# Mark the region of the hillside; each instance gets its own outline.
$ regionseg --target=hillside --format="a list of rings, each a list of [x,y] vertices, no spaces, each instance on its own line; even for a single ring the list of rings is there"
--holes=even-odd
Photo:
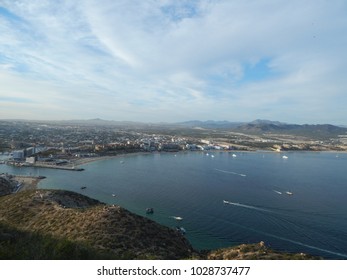
[[[304,254],[290,254],[273,251],[265,246],[262,242],[258,244],[244,244],[234,247],[202,252],[195,251],[184,237],[175,230],[158,224],[146,218],[133,214],[118,206],[106,205],[98,201],[73,192],[60,190],[30,190],[0,197],[0,259],[138,259],[309,259],[313,258]]]
[[[314,139],[323,139],[335,138],[341,135],[347,134],[347,127],[336,126],[329,124],[305,124],[301,125],[297,124],[289,124],[277,121],[263,120],[258,119],[251,122],[243,122],[215,121],[189,121],[176,124],[188,128],[198,128],[230,131],[231,132],[259,135],[268,134],[281,134],[306,137]]]
[[[57,190],[23,191],[16,194],[0,197],[0,246],[1,258],[33,258],[31,254],[23,254],[16,242],[23,242],[23,238],[28,241],[34,239],[36,246],[32,245],[28,249],[34,254],[34,258],[74,258],[93,258],[130,259],[181,259],[191,256],[192,248],[183,236],[179,234],[174,230],[160,225],[148,219],[133,214],[118,206],[108,206],[98,201],[73,192]],[[39,244],[42,251],[38,252],[35,247]],[[47,248],[41,243],[48,243]],[[49,250],[56,252],[50,255]],[[63,254],[70,251],[72,254]],[[12,251],[19,250],[17,254]],[[58,247],[54,246],[55,241]],[[93,251],[94,255],[89,252]]]
[[[234,131],[245,133],[253,134],[274,133],[278,133],[290,135],[301,136],[307,137],[315,139],[324,139],[335,138],[339,135],[345,134],[347,133],[347,129],[342,127],[334,126],[329,124],[311,125],[307,124],[303,125],[291,124],[287,124],[275,122],[252,122],[254,123],[249,123],[238,126]]]

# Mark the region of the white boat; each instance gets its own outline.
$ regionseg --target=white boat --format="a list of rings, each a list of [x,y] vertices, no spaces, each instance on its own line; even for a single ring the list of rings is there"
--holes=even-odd
[[[223,203],[226,204],[230,204],[230,202],[226,200],[223,200]]]
[[[236,158],[238,156],[236,154],[232,154],[232,157]]]
[[[146,214],[153,214],[154,213],[154,209],[152,208],[147,208],[146,210]]]
[[[288,159],[288,157],[284,155],[284,156],[281,157],[284,159]]]
[[[183,218],[178,216],[172,216],[173,219],[181,221],[179,220],[183,220]]]
[[[214,158],[214,155],[211,155],[212,158]]]
[[[286,194],[289,195],[293,195],[293,193],[288,191],[286,191]]]
[[[116,194],[112,194],[113,197],[116,197]]]

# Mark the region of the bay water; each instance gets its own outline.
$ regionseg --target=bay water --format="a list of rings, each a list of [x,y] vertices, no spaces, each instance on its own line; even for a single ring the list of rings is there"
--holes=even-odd
[[[0,165],[0,172],[7,172],[13,174],[41,175],[48,177],[39,183],[39,188],[65,189],[81,193],[109,204],[117,204],[134,213],[144,216],[169,227],[183,227],[186,231],[186,236],[195,249],[214,249],[238,244],[264,241],[266,245],[276,250],[291,252],[302,252],[321,256],[327,259],[347,259],[347,154],[330,152],[290,152],[286,153],[258,152],[204,152],[157,153],[126,155],[93,162],[80,166],[86,170],[80,172],[26,167],[22,168]],[[148,215],[145,210],[149,207],[154,208],[154,214]]]

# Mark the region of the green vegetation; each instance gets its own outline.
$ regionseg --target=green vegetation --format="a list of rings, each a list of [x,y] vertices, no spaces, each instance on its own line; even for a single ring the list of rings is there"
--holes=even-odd
[[[75,259],[102,258],[125,259],[179,259],[189,257],[193,251],[186,239],[173,230],[157,224],[150,220],[133,214],[118,206],[108,206],[90,198],[73,192],[53,190],[39,190],[37,191],[27,191],[0,197],[0,222],[2,226],[0,245],[3,252],[7,252],[2,258],[27,258],[40,259],[71,258]],[[35,246],[41,250],[35,251]],[[23,248],[22,255],[19,251]],[[9,254],[12,250],[14,255]],[[36,243],[40,245],[31,245]]]
[[[119,259],[120,257],[111,253],[101,252],[85,244],[78,242],[74,242],[66,238],[55,238],[50,235],[46,235],[35,232],[27,231],[22,231],[5,225],[0,222],[0,259],[14,259],[18,260],[41,259],[59,260],[82,259]]]

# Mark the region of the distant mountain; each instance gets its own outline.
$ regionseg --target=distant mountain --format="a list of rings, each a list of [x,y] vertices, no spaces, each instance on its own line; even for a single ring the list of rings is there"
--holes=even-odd
[[[259,119],[257,119],[253,121],[248,124],[263,125],[267,125],[265,124],[272,125],[278,125],[276,126],[286,125],[286,123],[281,122],[277,121],[265,120]]]
[[[302,125],[296,124],[289,124],[283,122],[259,119],[249,122],[232,122],[224,120],[220,121],[209,120],[205,121],[195,120],[173,123],[167,123],[163,122],[157,123],[152,123],[125,121],[104,120],[99,118],[84,120],[45,121],[35,121],[13,120],[2,120],[8,122],[29,123],[65,125],[87,126],[100,126],[131,130],[139,130],[139,131],[156,133],[168,131],[175,133],[175,132],[179,133],[181,128],[188,130],[196,128],[208,129],[253,134],[262,134],[266,133],[273,134],[282,134],[308,137],[314,139],[324,139],[335,138],[341,135],[347,135],[347,126],[337,126],[329,124],[315,124],[317,125],[307,124]]]
[[[347,128],[345,128],[328,124],[320,124],[316,125],[306,124],[302,125],[294,124],[289,124],[278,122],[264,121],[260,121],[259,120],[241,125],[234,130],[236,131],[245,133],[256,134],[270,133],[277,134],[279,133],[284,134],[302,136],[323,139],[336,137],[342,134],[347,134]]]
[[[242,122],[238,122],[220,121],[209,120],[207,121],[192,120],[190,121],[182,122],[178,123],[174,123],[177,125],[187,127],[196,127],[209,129],[234,128],[238,127],[239,125],[243,124]]]

